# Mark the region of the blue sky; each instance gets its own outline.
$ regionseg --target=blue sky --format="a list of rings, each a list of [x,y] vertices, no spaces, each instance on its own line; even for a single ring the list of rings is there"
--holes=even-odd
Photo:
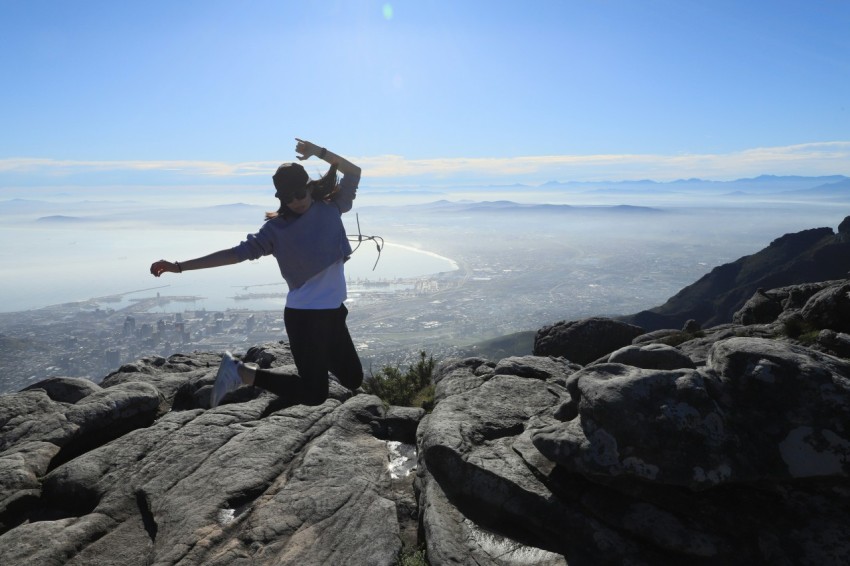
[[[309,139],[351,158],[364,167],[364,184],[399,185],[493,182],[541,183],[545,181],[702,178],[731,179],[761,174],[850,175],[850,2],[843,0],[726,0],[396,1],[94,1],[0,0],[0,130],[0,187],[101,183],[265,183],[278,162],[294,159],[294,136]]]

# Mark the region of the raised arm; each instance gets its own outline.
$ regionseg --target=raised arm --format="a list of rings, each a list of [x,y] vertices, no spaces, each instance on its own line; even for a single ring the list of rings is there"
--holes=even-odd
[[[297,143],[296,146],[296,151],[299,155],[297,156],[299,160],[306,160],[313,156],[316,156],[330,164],[336,164],[338,171],[345,175],[352,175],[360,177],[361,173],[360,168],[344,158],[330,151],[311,142],[295,138]]]
[[[238,263],[240,261],[237,255],[233,249],[224,249],[205,256],[180,262],[178,261],[172,262],[164,260],[155,261],[151,266],[150,271],[154,276],[158,277],[166,272],[177,273],[181,273],[185,271],[211,268]]]

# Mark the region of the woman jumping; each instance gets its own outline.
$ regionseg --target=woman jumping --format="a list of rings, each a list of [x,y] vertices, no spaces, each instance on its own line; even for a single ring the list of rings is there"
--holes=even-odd
[[[228,351],[223,355],[211,396],[211,406],[216,407],[227,393],[244,384],[257,386],[298,403],[312,405],[322,404],[327,398],[329,390],[328,371],[332,372],[344,386],[353,391],[361,385],[363,378],[362,366],[346,325],[347,310],[344,304],[347,292],[343,265],[352,252],[340,215],[351,209],[361,175],[360,168],[323,147],[296,138],[296,156],[302,161],[315,156],[329,163],[329,171],[320,179],[312,181],[299,163],[283,163],[272,177],[280,205],[276,212],[267,213],[265,225],[234,248],[221,250],[199,258],[182,261],[158,260],[151,265],[150,271],[156,278],[166,272],[174,273],[229,265],[273,254],[289,288],[284,313],[285,327],[298,375],[277,373],[237,361]],[[344,175],[337,185],[337,170]]]

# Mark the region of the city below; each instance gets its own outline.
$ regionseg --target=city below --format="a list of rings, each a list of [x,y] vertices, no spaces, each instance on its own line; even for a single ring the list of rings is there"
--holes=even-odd
[[[521,331],[527,331],[566,318],[634,312],[660,303],[706,268],[673,249],[646,262],[646,256],[626,247],[614,256],[597,256],[591,263],[562,249],[560,256],[528,254],[518,241],[502,248],[499,253],[455,255],[459,269],[430,276],[393,281],[350,281],[348,325],[368,375],[387,365],[406,366],[424,350],[438,360],[464,354],[470,344]],[[51,376],[82,377],[97,381],[139,358],[197,351],[245,353],[250,347],[286,339],[282,310],[246,310],[237,307],[223,310],[194,310],[192,305],[199,297],[166,295],[152,287],[150,296],[135,300],[128,306],[112,309],[118,295],[18,312],[0,313],[0,392],[14,391]],[[186,308],[176,313],[174,307],[184,304]]]

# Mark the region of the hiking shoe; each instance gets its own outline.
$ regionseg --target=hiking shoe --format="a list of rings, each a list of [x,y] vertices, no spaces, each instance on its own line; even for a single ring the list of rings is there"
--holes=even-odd
[[[213,387],[210,404],[212,408],[216,408],[226,394],[240,387],[242,383],[237,371],[238,365],[232,354],[228,351],[223,355]]]

